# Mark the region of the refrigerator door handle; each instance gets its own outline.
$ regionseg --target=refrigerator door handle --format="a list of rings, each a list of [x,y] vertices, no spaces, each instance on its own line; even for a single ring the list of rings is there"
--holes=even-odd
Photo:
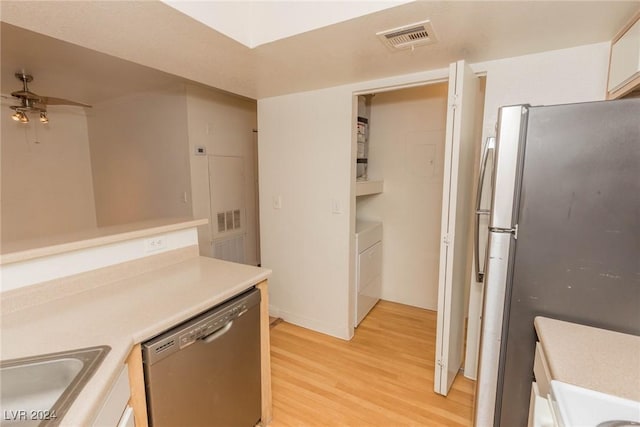
[[[495,150],[495,137],[488,137],[483,147],[480,165],[480,171],[477,184],[476,197],[475,222],[475,251],[474,249],[475,256],[476,278],[477,282],[484,282],[484,268],[486,265],[486,250],[485,253],[485,262],[482,267],[483,271],[480,270],[480,255],[479,251],[480,245],[479,239],[480,235],[480,217],[483,215],[490,215],[490,210],[486,209],[481,209],[482,193],[486,172],[489,155],[492,150]]]

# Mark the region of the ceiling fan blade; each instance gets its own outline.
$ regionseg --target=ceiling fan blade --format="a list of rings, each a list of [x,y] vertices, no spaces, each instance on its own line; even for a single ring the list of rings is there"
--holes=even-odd
[[[48,105],[64,105],[79,106],[89,108],[93,106],[86,104],[82,103],[65,99],[52,97],[40,97],[40,103]]]

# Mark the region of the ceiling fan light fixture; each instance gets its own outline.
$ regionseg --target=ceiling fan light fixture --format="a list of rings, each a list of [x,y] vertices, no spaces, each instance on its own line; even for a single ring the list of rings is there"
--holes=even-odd
[[[18,110],[16,110],[14,114],[11,116],[13,120],[17,121],[21,123],[27,123],[30,121],[24,111]]]
[[[60,98],[46,97],[40,96],[30,91],[28,87],[28,83],[33,81],[33,77],[25,72],[16,72],[15,77],[22,82],[23,86],[22,90],[15,91],[10,94],[19,100],[21,104],[9,107],[16,112],[11,116],[13,120],[23,123],[28,123],[29,119],[25,113],[27,112],[39,113],[39,119],[41,123],[45,124],[49,123],[46,110],[47,105],[67,105],[78,106],[87,108],[91,108],[91,105],[81,103]]]

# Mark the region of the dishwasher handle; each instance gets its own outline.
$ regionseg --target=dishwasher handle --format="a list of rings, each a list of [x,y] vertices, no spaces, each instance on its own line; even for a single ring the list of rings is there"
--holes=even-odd
[[[200,340],[205,341],[203,342],[207,344],[210,343],[214,341],[229,331],[233,325],[233,319],[226,324],[225,325],[214,332],[208,335],[201,337]]]

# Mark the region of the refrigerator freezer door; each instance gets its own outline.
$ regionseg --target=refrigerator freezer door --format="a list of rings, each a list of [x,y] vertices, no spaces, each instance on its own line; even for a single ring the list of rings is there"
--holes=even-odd
[[[508,260],[511,246],[514,239],[510,233],[489,233],[489,247],[487,271],[485,278],[485,296],[483,306],[483,317],[478,379],[476,384],[475,427],[485,427],[494,425],[494,414],[496,399],[503,318],[503,312],[508,271]]]
[[[488,137],[483,146],[476,192],[474,243],[473,253],[475,262],[474,277],[470,283],[467,321],[466,344],[464,363],[464,376],[473,380],[477,380],[482,320],[482,303],[484,296],[484,280],[486,273],[488,255],[489,233],[489,222],[492,194],[492,182],[495,152],[495,137]]]
[[[520,106],[501,107],[499,114],[494,173],[493,178],[493,193],[491,215],[489,225],[491,229],[502,230],[509,230],[513,228],[514,201],[516,197],[519,171],[519,157],[521,149],[521,140],[523,136],[523,127],[526,123],[527,106]]]

